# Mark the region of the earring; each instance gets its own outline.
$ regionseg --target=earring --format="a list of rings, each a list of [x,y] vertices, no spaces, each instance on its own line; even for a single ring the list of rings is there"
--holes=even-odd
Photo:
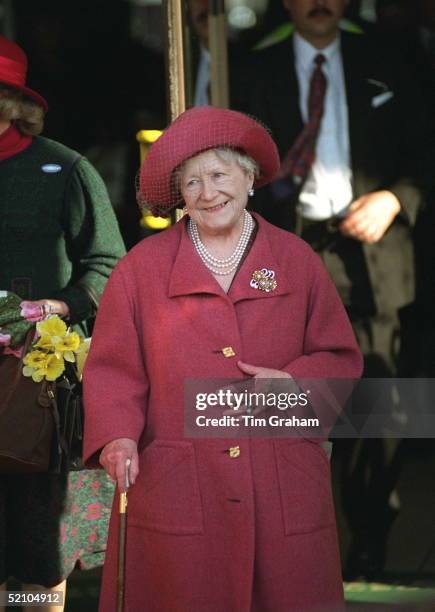
[[[251,197],[255,194],[253,193],[255,193],[253,188],[251,187],[248,191],[248,196]]]

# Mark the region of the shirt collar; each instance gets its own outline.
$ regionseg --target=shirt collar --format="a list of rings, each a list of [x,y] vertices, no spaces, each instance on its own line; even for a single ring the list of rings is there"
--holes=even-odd
[[[200,49],[200,61],[206,63],[206,64],[210,64],[211,60],[211,56],[209,50],[204,47],[201,44]]]
[[[293,37],[294,50],[296,61],[302,68],[305,72],[311,72],[313,66],[314,58],[320,53],[325,56],[326,61],[330,63],[338,53],[340,49],[340,39],[339,35],[326,47],[320,50],[316,48],[303,38],[296,30]]]

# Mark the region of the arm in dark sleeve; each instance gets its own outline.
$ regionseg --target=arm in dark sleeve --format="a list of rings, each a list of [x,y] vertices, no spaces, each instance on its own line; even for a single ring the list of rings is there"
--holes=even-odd
[[[388,188],[398,199],[401,205],[400,217],[411,226],[415,225],[419,212],[426,206],[428,194],[433,186],[433,160],[435,153],[435,124],[433,113],[429,108],[420,84],[413,75],[410,67],[403,63],[394,62],[391,70],[395,97],[396,115],[396,126],[398,137],[397,165],[396,178]]]
[[[64,205],[64,224],[68,255],[73,264],[73,270],[71,282],[67,287],[58,293],[55,297],[66,302],[70,309],[72,323],[84,320],[94,314],[104,287],[114,267],[125,252],[124,245],[105,185],[97,172],[87,160],[82,158],[76,164],[66,191]]]

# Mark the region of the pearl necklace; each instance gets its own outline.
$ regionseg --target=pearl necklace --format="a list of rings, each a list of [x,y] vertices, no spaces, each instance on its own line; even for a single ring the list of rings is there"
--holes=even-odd
[[[190,219],[188,225],[188,232],[198,254],[205,265],[211,272],[217,275],[228,275],[234,272],[239,265],[251,236],[254,226],[254,222],[252,217],[245,209],[244,213],[243,226],[241,235],[234,251],[229,257],[222,259],[214,257],[207,249],[200,238],[198,228],[194,221]]]

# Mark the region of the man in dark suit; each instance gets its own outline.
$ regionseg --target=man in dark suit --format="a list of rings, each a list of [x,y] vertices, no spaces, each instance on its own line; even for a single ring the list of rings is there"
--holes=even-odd
[[[187,0],[187,21],[190,27],[190,56],[191,64],[188,70],[188,82],[188,106],[202,106],[212,104],[211,97],[211,69],[212,59],[209,47],[209,18],[210,10],[216,18],[216,8],[220,7],[209,0]],[[227,35],[226,40],[221,39],[221,45],[227,46],[228,62],[228,69],[232,68],[230,64],[246,52],[244,47]],[[220,61],[223,61],[222,55],[218,53]]]
[[[210,101],[210,53],[208,47],[208,0],[188,0],[187,4],[188,10],[188,22],[191,28],[192,34],[192,74],[193,78],[192,89],[192,105],[197,106],[209,105]]]
[[[366,376],[383,377],[397,374],[401,330],[398,312],[414,300],[414,272],[412,228],[424,199],[423,188],[425,177],[428,129],[418,91],[403,67],[383,51],[380,55],[366,37],[339,31],[339,22],[346,5],[346,0],[283,0],[295,27],[291,38],[251,55],[249,63],[239,70],[233,86],[233,106],[258,118],[270,128],[279,148],[282,161],[281,177],[266,194],[254,198],[253,207],[272,223],[300,234],[317,250],[324,261],[346,306],[365,357]],[[383,566],[387,532],[399,506],[394,484],[397,465],[392,468],[385,458],[387,454],[381,440],[368,440],[358,445],[350,441],[344,448],[343,506],[353,537],[348,560],[350,574],[375,575]]]

